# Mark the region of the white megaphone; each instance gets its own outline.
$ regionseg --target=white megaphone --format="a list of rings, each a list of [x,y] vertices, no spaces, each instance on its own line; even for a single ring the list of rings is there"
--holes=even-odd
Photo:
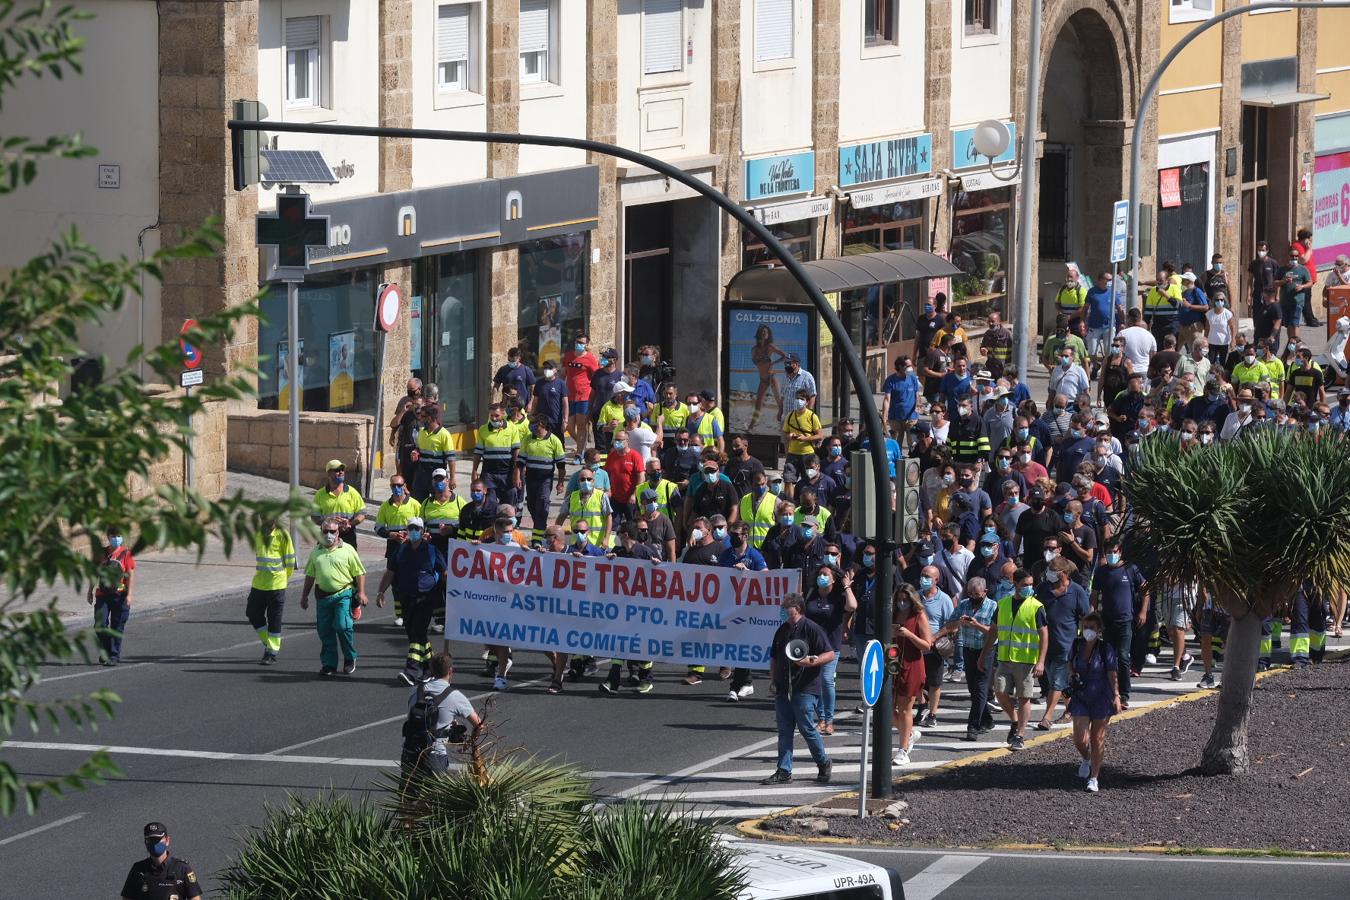
[[[799,639],[795,639],[788,642],[785,647],[785,655],[787,660],[791,662],[796,662],[806,658],[809,654],[809,646],[806,641]]]

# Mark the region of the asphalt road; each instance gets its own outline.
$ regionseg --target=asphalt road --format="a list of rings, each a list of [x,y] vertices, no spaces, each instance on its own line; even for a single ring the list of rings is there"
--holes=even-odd
[[[242,593],[238,601],[207,603],[132,619],[120,667],[50,666],[32,697],[43,700],[104,686],[123,697],[115,718],[93,733],[70,730],[17,736],[3,748],[4,757],[30,778],[63,773],[93,748],[108,746],[126,777],[83,792],[45,798],[38,815],[0,820],[0,897],[107,896],[119,887],[129,865],[141,853],[140,826],[152,819],[167,823],[179,853],[194,864],[208,891],[234,851],[240,830],[263,819],[265,804],[284,804],[288,794],[334,790],[366,792],[396,763],[407,689],[394,680],[406,647],[389,611],[370,610],[358,627],[359,668],[353,676],[320,681],[312,615],[293,602],[279,665],[258,667],[259,644],[242,617]],[[675,667],[658,667],[656,692],[609,697],[598,692],[595,682],[570,686],[563,696],[547,695],[545,662],[539,653],[518,653],[510,692],[491,696],[475,648],[456,644],[457,683],[482,711],[487,696],[500,745],[567,759],[593,774],[605,797],[677,797],[696,805],[694,814],[738,819],[816,800],[856,780],[858,759],[857,684],[851,661],[842,666],[839,732],[827,742],[836,764],[834,786],[818,787],[804,745],[796,745],[800,782],[771,788],[757,782],[773,768],[775,738],[765,681],[753,698],[734,705],[725,701],[726,685],[713,677],[697,688],[683,685]],[[998,745],[998,741],[963,744],[965,691],[947,685],[941,725],[927,733],[914,752],[916,769]],[[1045,872],[1032,872],[1012,857],[991,856],[951,885],[943,896],[989,896],[990,885],[1045,885]],[[1260,872],[1225,874],[1188,869],[1146,877],[1135,864],[1140,897],[1172,892],[1179,876],[1198,897],[1222,883],[1247,886]],[[1350,869],[1297,868],[1301,893],[1339,872],[1344,887]],[[1183,684],[1146,678],[1148,699],[1159,700],[1193,686],[1194,670]],[[896,853],[893,863],[908,879],[933,861],[921,854]],[[1073,870],[1064,875],[1101,890],[1124,882]],[[1271,874],[1267,896],[1279,896],[1289,884],[1287,876]]]

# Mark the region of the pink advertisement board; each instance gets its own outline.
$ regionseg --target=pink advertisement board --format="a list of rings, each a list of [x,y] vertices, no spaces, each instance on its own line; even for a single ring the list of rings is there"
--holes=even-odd
[[[1350,151],[1317,156],[1314,183],[1314,215],[1312,224],[1318,267],[1330,266],[1338,254],[1350,255]]]

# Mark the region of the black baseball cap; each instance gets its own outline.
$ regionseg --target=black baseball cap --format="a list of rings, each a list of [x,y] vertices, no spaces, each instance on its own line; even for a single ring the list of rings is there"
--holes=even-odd
[[[162,838],[168,835],[167,829],[161,822],[150,822],[144,826],[143,835],[146,838]]]
[[[703,400],[708,401],[715,401],[716,396],[712,390],[704,389],[699,393],[699,397]]]
[[[1038,486],[1031,489],[1028,494],[1028,499],[1037,499],[1044,500],[1046,496],[1043,488]]]

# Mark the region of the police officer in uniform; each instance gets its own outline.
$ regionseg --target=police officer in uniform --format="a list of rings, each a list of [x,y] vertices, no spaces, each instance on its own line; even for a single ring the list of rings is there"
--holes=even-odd
[[[164,825],[158,822],[151,822],[144,827],[144,840],[148,856],[133,864],[121,890],[122,900],[189,900],[203,896],[196,874],[186,861],[170,855],[169,851],[170,839]]]

